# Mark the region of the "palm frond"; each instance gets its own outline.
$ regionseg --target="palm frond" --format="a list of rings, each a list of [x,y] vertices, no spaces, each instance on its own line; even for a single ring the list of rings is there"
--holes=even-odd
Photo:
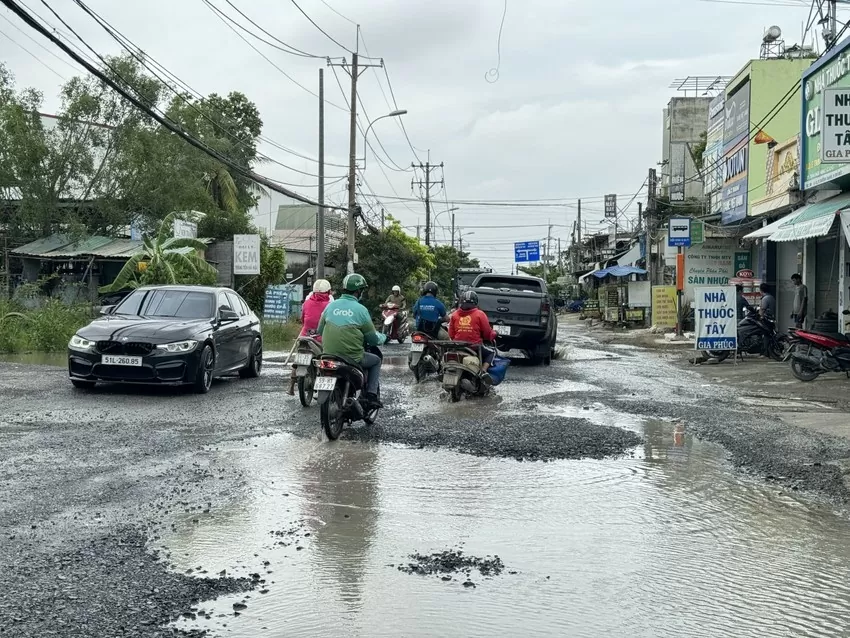
[[[164,243],[170,236],[173,236],[173,225],[177,214],[173,212],[165,216],[160,225],[157,236],[157,243],[160,244]]]
[[[143,260],[145,256],[141,253],[137,253],[128,259],[115,279],[111,284],[99,288],[99,293],[110,293],[119,291],[129,286],[130,282],[134,280],[136,271],[139,265]]]

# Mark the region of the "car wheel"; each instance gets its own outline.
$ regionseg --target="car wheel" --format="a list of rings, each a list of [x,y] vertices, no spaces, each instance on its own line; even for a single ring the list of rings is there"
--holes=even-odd
[[[245,368],[239,372],[241,378],[259,378],[261,371],[263,359],[262,341],[258,338],[253,342],[249,361]]]
[[[195,392],[199,394],[203,394],[208,393],[212,385],[214,362],[214,357],[212,348],[208,345],[205,345],[200,356],[199,368],[197,372],[193,386]]]
[[[92,381],[88,381],[75,379],[72,379],[71,382],[74,388],[82,390],[91,390],[96,386],[96,382]]]

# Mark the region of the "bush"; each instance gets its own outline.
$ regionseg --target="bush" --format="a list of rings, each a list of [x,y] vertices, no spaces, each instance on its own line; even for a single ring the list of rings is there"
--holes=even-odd
[[[66,305],[55,299],[47,299],[38,309],[28,309],[11,302],[0,302],[0,353],[17,353],[30,351],[57,352],[65,349],[71,337],[82,327],[91,321],[94,315],[92,307],[88,305]]]
[[[288,350],[300,332],[301,328],[301,324],[292,320],[287,322],[275,322],[271,321],[263,322],[262,330],[264,346],[264,350]]]

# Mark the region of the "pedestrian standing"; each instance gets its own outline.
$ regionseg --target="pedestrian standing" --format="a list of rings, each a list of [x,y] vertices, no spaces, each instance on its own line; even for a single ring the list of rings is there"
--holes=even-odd
[[[807,314],[808,294],[808,289],[802,282],[802,276],[796,273],[791,276],[791,280],[795,288],[795,292],[793,304],[793,308],[791,317],[794,322],[796,328],[802,328]]]
[[[770,286],[765,283],[760,284],[760,291],[762,295],[759,308],[762,318],[774,321],[776,317],[776,301],[774,296],[771,292]]]

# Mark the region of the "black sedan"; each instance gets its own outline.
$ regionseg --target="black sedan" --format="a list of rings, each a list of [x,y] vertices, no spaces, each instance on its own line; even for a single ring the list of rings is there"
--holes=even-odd
[[[242,378],[259,377],[262,364],[262,338],[260,320],[236,292],[226,288],[191,286],[157,286],[138,288],[113,307],[103,307],[101,316],[77,332],[69,343],[68,360],[70,380],[76,388],[91,389],[97,381],[167,385],[190,384],[197,393],[208,393],[213,378],[238,373]]]

